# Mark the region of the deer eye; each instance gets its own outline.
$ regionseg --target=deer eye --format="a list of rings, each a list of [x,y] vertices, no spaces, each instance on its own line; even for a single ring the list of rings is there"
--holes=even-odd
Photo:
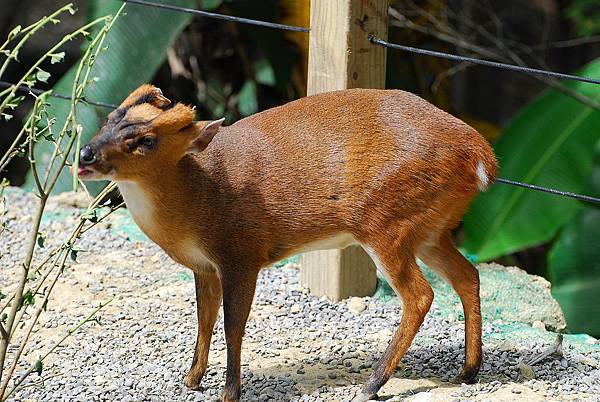
[[[152,137],[146,136],[148,137],[143,137],[140,142],[143,146],[149,149],[153,149],[155,145],[156,142],[154,137]]]

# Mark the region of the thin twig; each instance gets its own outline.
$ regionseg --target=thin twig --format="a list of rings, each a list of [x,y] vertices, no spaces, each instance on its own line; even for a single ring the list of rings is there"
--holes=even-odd
[[[40,101],[43,103],[46,96],[42,96],[37,98],[35,102],[34,107],[32,114],[33,118],[30,119],[29,136],[29,150],[28,152],[30,165],[33,177],[40,196],[41,197],[46,197],[45,191],[40,181],[39,175],[37,169],[37,163],[35,157],[35,148],[36,138],[35,125],[36,121],[35,117],[37,113]]]
[[[18,348],[13,357],[12,363],[5,375],[4,380],[0,386],[0,395],[4,395],[4,394],[18,364],[20,358],[26,346],[35,325],[41,314],[46,308],[51,291],[57,282],[62,271],[58,268],[56,274],[40,306],[36,310],[24,335]]]
[[[25,133],[28,122],[26,122],[23,126],[6,152],[0,160],[0,171],[1,173],[4,169],[13,158],[14,156],[13,152],[19,143],[21,139]],[[30,118],[31,119],[33,118],[33,114]]]
[[[112,298],[107,301],[101,304],[91,312],[88,316],[83,319],[73,328],[67,331],[60,340],[55,343],[49,350],[38,359],[39,362],[42,362],[51,354],[69,337],[78,331],[81,327],[92,319],[101,309],[105,307],[112,302],[115,298]],[[2,400],[5,401],[12,395],[19,386],[33,371],[37,370],[36,365],[34,364],[21,375],[21,376],[14,384],[13,386],[4,397]]]
[[[106,22],[109,17],[101,17],[83,26],[72,33],[67,35],[56,44],[34,63],[18,81],[14,86],[8,88],[0,93],[0,97],[5,96],[4,100],[0,104],[0,113],[2,112],[10,100],[12,100],[18,88],[24,84],[28,77],[30,77],[42,63],[62,46],[73,39],[82,34],[87,35],[89,30],[96,25],[102,22]]]
[[[21,33],[26,33],[15,47],[10,52],[0,69],[0,78],[3,75],[11,60],[12,59],[16,59],[19,49],[40,29],[44,27],[48,23],[56,21],[56,17],[66,11],[72,12],[74,11],[73,4],[69,3],[56,11],[49,16],[45,17],[21,31]],[[7,38],[7,40],[0,48],[3,49],[10,42],[11,38]],[[0,107],[0,111],[2,111],[3,107]]]
[[[77,135],[71,135],[64,152],[61,156],[57,172],[47,181],[55,159],[50,160],[45,180],[46,185],[42,186],[39,179],[35,181],[40,191],[40,197],[38,207],[34,216],[30,239],[26,256],[21,266],[22,269],[14,295],[14,299],[9,312],[4,330],[7,335],[0,342],[0,380],[2,377],[7,351],[13,332],[17,325],[16,319],[17,313],[23,305],[23,294],[34,254],[41,221],[49,195],[52,191],[63,168],[67,163],[68,157]],[[71,101],[71,109],[60,135],[62,140],[68,128],[79,127],[76,122],[76,104],[80,99],[80,97],[88,82],[89,75],[108,31],[117,19],[107,16],[98,19],[66,36],[56,45],[36,62],[18,84],[1,93],[0,96],[8,94],[0,106],[0,110],[14,94],[17,88],[32,71],[50,54],[56,50],[61,43],[82,33],[87,33],[87,29],[103,21],[107,23],[103,29],[99,32],[85,52],[78,67],[74,80]],[[31,130],[31,136],[35,141],[35,113]],[[30,163],[35,164],[35,159],[30,155]],[[0,399],[3,397],[4,389],[0,389]],[[80,231],[83,227],[83,220],[78,227]],[[10,375],[4,379],[7,384],[10,379]],[[68,253],[64,253],[63,264]],[[83,75],[83,84],[80,84],[80,79]],[[19,320],[23,317],[24,312],[19,316]],[[123,5],[118,11],[122,12]],[[53,158],[58,158],[56,153]]]

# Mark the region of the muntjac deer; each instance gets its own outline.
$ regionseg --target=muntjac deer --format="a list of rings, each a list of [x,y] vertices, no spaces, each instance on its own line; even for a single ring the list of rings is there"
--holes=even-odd
[[[317,249],[321,244],[341,248],[360,243],[403,301],[403,315],[398,329],[356,401],[367,401],[386,383],[410,345],[432,303],[434,293],[415,262],[416,256],[445,278],[459,295],[465,312],[466,357],[459,381],[474,382],[482,361],[481,321],[478,272],[453,246],[450,231],[458,224],[473,197],[495,180],[496,159],[487,141],[469,126],[413,94],[398,90],[353,89],[306,97],[241,120],[225,128],[222,120],[194,122],[194,108],[181,104],[171,105],[158,88],[143,84],[108,116],[108,122],[80,152],[79,177],[84,180],[115,180],[134,219],[141,229],[176,261],[194,271],[197,300],[198,334],[192,366],[184,381],[189,388],[197,389],[206,369],[212,332],[222,299],[227,350],[227,369],[223,401],[240,400],[240,359],[242,340],[260,269],[295,253]]]

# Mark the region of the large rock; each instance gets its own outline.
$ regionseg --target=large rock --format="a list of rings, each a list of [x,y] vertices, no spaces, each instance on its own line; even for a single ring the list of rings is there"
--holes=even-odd
[[[532,326],[534,322],[542,322],[547,330],[562,331],[567,327],[561,308],[550,292],[550,283],[542,277],[531,275],[516,267],[506,267],[493,263],[491,264],[480,264],[478,268],[481,282],[481,306],[484,320],[489,321],[501,320],[507,323],[522,323]],[[459,298],[449,285],[439,276],[425,266],[421,266],[426,277],[433,287],[435,295],[434,308],[441,314],[452,319],[457,318],[462,320],[464,316]],[[375,296],[386,298],[393,293],[384,283]]]

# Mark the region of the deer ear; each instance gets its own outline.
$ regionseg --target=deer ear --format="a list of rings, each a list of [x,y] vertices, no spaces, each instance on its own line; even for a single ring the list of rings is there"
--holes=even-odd
[[[173,134],[177,133],[182,129],[192,124],[195,117],[195,110],[191,107],[178,103],[173,107],[161,113],[151,121],[152,127],[153,129],[166,134]]]
[[[223,118],[218,120],[206,122],[202,122],[196,123],[196,127],[197,133],[196,138],[193,140],[188,149],[187,152],[201,152],[207,147],[219,130],[225,118]]]

